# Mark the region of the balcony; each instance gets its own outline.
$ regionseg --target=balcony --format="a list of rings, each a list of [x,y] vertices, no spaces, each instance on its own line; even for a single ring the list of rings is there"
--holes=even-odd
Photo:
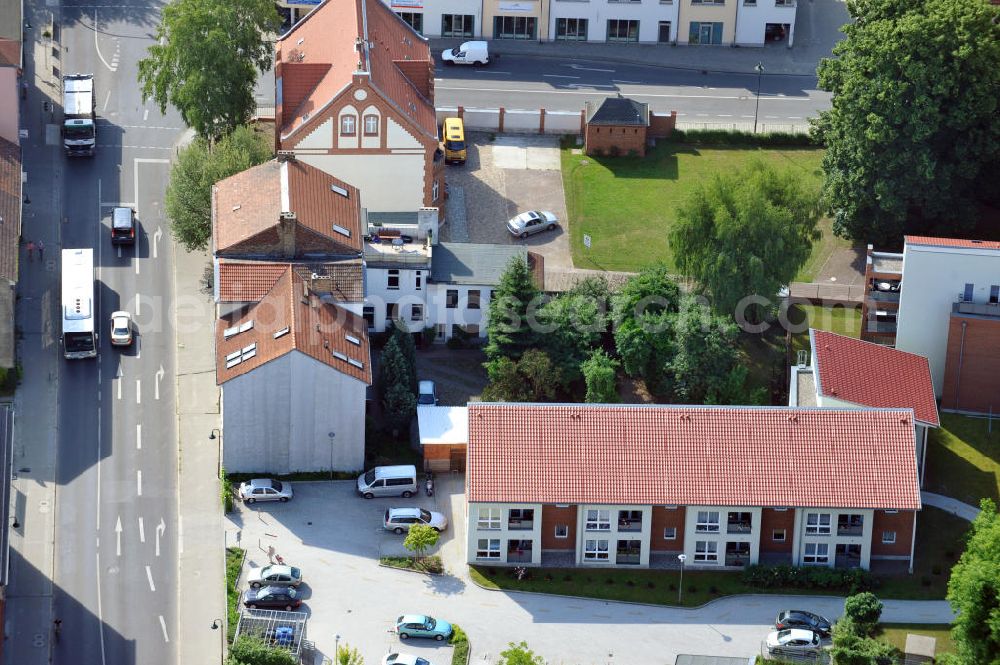
[[[507,563],[531,563],[532,559],[533,541],[529,540],[508,540],[507,557]]]
[[[979,303],[964,301],[954,302],[952,309],[952,314],[959,314],[992,317],[1000,317],[1000,303]]]
[[[749,534],[752,530],[752,522],[738,522],[736,523],[729,523],[727,526],[727,534]]]
[[[615,563],[619,565],[638,565],[641,561],[641,546],[640,541],[619,541],[616,550],[616,554]]]
[[[533,518],[523,519],[518,519],[512,518],[508,520],[507,529],[510,530],[533,530],[534,526],[534,522]]]
[[[837,531],[837,536],[859,536],[863,535],[863,525],[838,526]]]
[[[642,529],[642,513],[638,511],[620,511],[618,518],[618,532],[640,532]]]

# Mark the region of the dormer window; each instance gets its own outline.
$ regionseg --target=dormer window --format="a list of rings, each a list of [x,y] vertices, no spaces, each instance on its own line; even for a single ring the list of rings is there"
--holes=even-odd
[[[352,136],[356,135],[356,116],[352,115],[343,115],[340,120],[341,126],[341,135],[346,136]]]
[[[379,120],[378,116],[369,114],[364,116],[364,136],[377,136],[379,133]]]

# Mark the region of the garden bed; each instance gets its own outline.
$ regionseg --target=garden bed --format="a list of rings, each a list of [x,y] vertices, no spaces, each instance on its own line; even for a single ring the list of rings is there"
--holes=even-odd
[[[381,566],[435,575],[444,573],[443,563],[438,555],[430,555],[416,561],[411,557],[380,556],[379,563]]]

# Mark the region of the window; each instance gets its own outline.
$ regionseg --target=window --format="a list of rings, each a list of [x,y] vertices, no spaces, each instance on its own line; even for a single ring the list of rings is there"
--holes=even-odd
[[[468,309],[480,309],[480,290],[470,290],[468,293]]]
[[[808,564],[824,564],[829,562],[829,545],[825,543],[805,543],[805,553],[803,559],[803,563]]]
[[[607,41],[612,42],[638,42],[639,25],[639,21],[635,20],[624,20],[612,19],[607,21]]]
[[[501,508],[488,508],[480,507],[478,510],[477,529],[500,529],[501,525]]]
[[[772,532],[772,541],[777,542],[786,542],[786,529],[774,529]]]
[[[591,530],[603,531],[610,530],[610,510],[587,509],[585,528]]]
[[[442,16],[442,37],[474,37],[474,15],[446,14]]]
[[[963,302],[972,302],[974,289],[974,284],[970,283],[966,283],[964,286],[963,297]]]
[[[664,527],[663,538],[665,540],[676,540],[677,535],[677,531],[676,527]]]
[[[641,531],[642,527],[642,510],[618,510],[618,530],[623,531]]]
[[[697,541],[696,544],[694,558],[695,562],[718,562],[718,543],[713,541]]]
[[[415,271],[415,290],[422,290],[422,271],[417,270],[419,271]]]
[[[723,26],[723,22],[691,22],[689,26],[689,43],[693,45],[702,44],[707,44],[720,45],[722,42]]]
[[[364,134],[367,136],[377,136],[379,133],[379,116],[370,114],[364,116]]]
[[[618,540],[616,544],[616,558],[615,563],[620,564],[639,564],[641,561],[641,540]]]
[[[534,525],[534,509],[510,509],[508,515],[508,529],[518,530],[516,529],[528,530],[532,529]]]
[[[667,21],[658,21],[658,43],[669,43],[671,40],[671,22]],[[661,0],[661,4],[665,4],[663,0]]]
[[[718,533],[720,530],[720,521],[719,512],[715,511],[699,511],[697,517],[696,528],[696,532],[709,533]]]
[[[536,36],[537,18],[533,17],[494,16],[494,39],[534,40]]]
[[[577,41],[586,41],[588,30],[588,19],[566,18],[558,18],[556,21],[556,40]]]
[[[896,541],[896,531],[882,531],[882,544],[894,544]]]
[[[569,533],[569,529],[568,525],[557,524],[554,528],[554,537],[558,539],[564,539],[568,538]]]
[[[609,560],[609,540],[585,540],[584,560],[594,560],[605,561]]]
[[[363,317],[367,324],[368,329],[371,330],[375,328],[375,317],[374,306],[366,305],[363,308]]]
[[[398,319],[399,315],[399,303],[387,303],[387,311],[386,315],[387,321],[394,321]]]
[[[348,136],[352,136],[356,134],[356,116],[349,114],[341,116],[341,135]]]
[[[415,31],[418,33],[423,34],[423,14],[416,12],[396,12],[397,15]]]
[[[990,290],[989,303],[995,304],[1000,303],[1000,285],[991,285]]]
[[[500,539],[478,539],[476,558],[479,559],[500,559]]]
[[[399,269],[389,269],[387,277],[387,288],[391,290],[398,290],[400,281],[400,273]]]
[[[432,185],[432,200],[437,201],[439,197],[439,192],[440,188],[439,181],[435,179]]]
[[[837,535],[861,535],[863,531],[863,515],[857,514],[842,514],[838,516]]]
[[[727,532],[741,534],[746,533],[750,533],[752,529],[752,513],[748,512],[729,512],[727,519]]]
[[[458,289],[448,289],[446,293],[446,308],[451,309],[457,308],[458,302]]]
[[[817,535],[829,535],[831,532],[831,515],[827,513],[807,513],[806,534]]]
[[[421,321],[423,318],[423,304],[412,304],[411,307],[411,321]]]

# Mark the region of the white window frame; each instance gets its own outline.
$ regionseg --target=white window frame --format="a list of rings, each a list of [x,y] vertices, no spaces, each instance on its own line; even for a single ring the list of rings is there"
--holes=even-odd
[[[554,527],[554,538],[561,539],[568,539],[569,533],[569,525],[563,524],[556,524]]]
[[[610,540],[602,539],[586,539],[584,546],[584,560],[589,561],[610,561],[610,553],[609,546]]]
[[[887,530],[882,532],[882,538],[881,540],[882,544],[896,544],[896,531],[892,530]]]
[[[696,541],[695,548],[694,561],[701,563],[718,563],[718,541]]]
[[[664,527],[663,538],[665,540],[677,540],[677,527]]]
[[[369,136],[379,136],[379,115],[367,114],[364,117],[364,135]]]
[[[432,185],[432,201],[437,201],[439,197],[440,189],[439,180],[435,179]]]
[[[698,511],[697,516],[695,529],[696,533],[720,533],[720,511]]]
[[[497,507],[479,507],[477,510],[477,529],[482,530],[500,530],[502,522],[502,509]]]
[[[478,539],[477,546],[476,559],[481,560],[500,559],[500,539],[486,539]]]
[[[829,543],[822,543],[810,542],[804,544],[803,561],[803,565],[820,565],[829,563]],[[812,553],[809,552],[812,547]]]
[[[340,136],[357,136],[357,117],[353,114],[343,114],[340,119]]]
[[[610,515],[611,510],[603,509],[587,509],[585,526],[585,530],[590,531],[610,531],[611,524]]]
[[[772,542],[786,542],[787,538],[787,530],[783,528],[781,529],[772,529]],[[776,536],[780,533],[780,538]]]
[[[423,321],[423,304],[411,304],[411,321]]]
[[[809,535],[831,535],[832,531],[832,513],[807,513],[806,518],[805,534]]]

